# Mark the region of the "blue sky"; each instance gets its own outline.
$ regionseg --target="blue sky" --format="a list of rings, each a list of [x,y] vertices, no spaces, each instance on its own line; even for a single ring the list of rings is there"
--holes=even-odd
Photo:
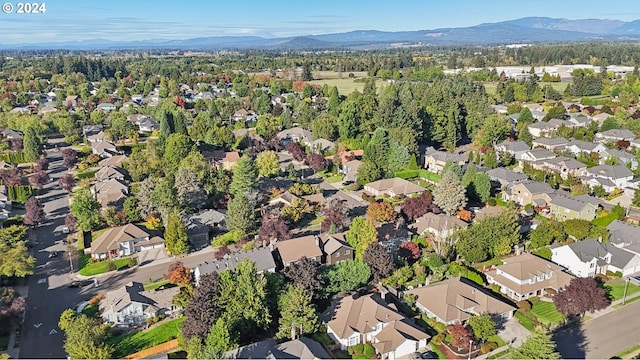
[[[628,21],[640,18],[640,3],[636,0],[622,0],[611,2],[588,0],[513,0],[509,1],[487,0],[319,0],[312,1],[268,0],[187,0],[177,1],[155,0],[116,0],[106,1],[84,0],[46,0],[46,14],[0,14],[0,44],[16,44],[83,40],[101,38],[113,40],[183,39],[197,37],[233,35],[256,35],[266,37],[280,37],[330,33],[360,30],[400,31],[469,26],[487,22],[496,22],[530,16],[540,16],[575,19],[598,18]]]

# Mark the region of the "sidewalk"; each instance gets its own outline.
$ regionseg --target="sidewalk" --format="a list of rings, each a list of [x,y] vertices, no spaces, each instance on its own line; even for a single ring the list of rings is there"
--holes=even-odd
[[[621,299],[611,303],[608,307],[602,310],[591,313],[586,316],[590,317],[586,320],[583,321],[590,321],[601,316],[608,314],[617,309],[615,306],[618,305],[622,305],[622,299]],[[625,303],[627,304],[633,299],[640,297],[640,292],[638,292],[633,294],[626,296]]]

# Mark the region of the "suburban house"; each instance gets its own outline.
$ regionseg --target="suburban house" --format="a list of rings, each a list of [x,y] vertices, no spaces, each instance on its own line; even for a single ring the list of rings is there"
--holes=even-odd
[[[112,143],[108,141],[103,141],[99,142],[91,142],[92,153],[98,155],[102,158],[106,158],[114,156],[118,153],[117,147]]]
[[[117,290],[105,292],[105,297],[99,304],[100,313],[105,322],[112,323],[116,325],[140,325],[144,324],[146,319],[155,317],[161,315],[168,315],[180,310],[182,308],[176,306],[172,303],[173,297],[179,292],[180,288],[176,286],[163,289],[145,291],[142,283],[136,282],[130,282]]]
[[[467,161],[467,157],[462,154],[452,153],[447,152],[443,151],[439,151],[432,147],[428,147],[424,155],[425,163],[424,167],[431,172],[440,173],[443,169],[447,161],[451,161],[461,166],[465,165]]]
[[[210,233],[213,231],[222,231],[226,230],[226,215],[216,210],[209,209],[190,216],[187,221],[187,231],[189,240],[192,244],[199,243],[208,243],[210,239]]]
[[[516,301],[526,300],[531,297],[552,295],[568,285],[573,276],[563,271],[562,267],[539,257],[528,253],[524,253],[513,257],[502,259],[503,265],[494,266],[490,271],[485,272],[488,284],[493,285],[499,285],[501,293]]]
[[[122,164],[123,163],[129,159],[126,155],[114,155],[114,156],[103,159],[99,161],[98,165],[101,167],[116,167],[121,168]]]
[[[486,173],[491,181],[494,188],[502,188],[502,187],[529,180],[528,176],[523,173],[514,172],[513,170],[502,167],[491,169],[486,172]]]
[[[223,170],[231,171],[233,167],[240,157],[239,153],[236,151],[226,152],[222,150],[215,150],[213,151],[205,151],[202,153],[205,159],[207,160],[217,167],[222,166]]]
[[[306,129],[299,127],[295,127],[293,128],[287,129],[279,132],[276,136],[280,141],[282,145],[286,145],[290,142],[297,142],[302,144],[311,145],[315,139],[310,131]]]
[[[537,149],[530,150],[525,152],[521,155],[520,162],[539,163],[545,160],[556,158],[557,156],[556,154],[548,150],[541,148],[535,148]]]
[[[151,133],[155,131],[160,129],[160,125],[158,120],[152,117],[149,117],[145,116],[134,123],[138,126],[140,134],[141,133]]]
[[[97,201],[98,201],[104,209],[109,206],[113,206],[119,209],[123,204],[124,200],[128,194],[128,186],[115,179],[110,179],[105,181],[97,182],[92,186],[91,191],[95,196]]]
[[[587,169],[587,165],[572,158],[562,156],[554,158],[541,161],[542,167],[559,174],[561,178],[565,179],[570,176],[579,177],[585,174]]]
[[[551,199],[551,195],[554,191],[547,183],[530,181],[525,182],[517,183],[508,188],[506,194],[503,191],[503,199],[512,201],[522,206],[530,204],[534,206],[545,206]]]
[[[272,241],[271,244],[274,251],[274,257],[279,260],[283,267],[287,267],[292,263],[298,261],[304,257],[317,261],[318,263],[322,263],[323,255],[319,237],[315,235],[306,236],[285,240]]]
[[[591,153],[595,153],[599,154],[608,149],[602,144],[594,143],[581,140],[572,140],[565,146],[564,150],[569,152],[575,156],[582,154],[589,156]]]
[[[516,309],[487,290],[464,278],[457,277],[448,279],[432,285],[420,287],[405,291],[404,295],[409,295],[415,303],[416,307],[426,314],[429,318],[433,318],[446,325],[465,322],[471,317],[477,315],[490,315],[498,322],[506,321],[512,317]]]
[[[362,164],[361,160],[354,159],[347,162],[341,164],[341,167],[340,172],[344,174],[345,175],[344,180],[347,181],[356,181],[357,179],[357,174],[358,170]]]
[[[419,194],[425,191],[426,189],[407,180],[396,177],[394,178],[380,180],[369,183],[364,186],[364,190],[370,194],[377,197],[385,194],[390,197],[403,196],[409,196],[415,194]]]
[[[74,108],[78,106],[81,106],[83,102],[81,97],[78,95],[69,95],[65,98],[65,102],[64,105],[69,108]]]
[[[610,243],[602,243],[594,239],[588,239],[566,245],[552,248],[552,256],[551,260],[557,264],[562,266],[574,275],[578,277],[593,277],[598,274],[606,274],[608,270],[614,273],[619,271],[624,277],[640,271],[640,256],[631,252],[617,247]]]
[[[568,140],[562,137],[551,138],[544,137],[532,140],[532,148],[543,148],[550,151],[560,151],[564,149],[564,148],[569,142]]]
[[[355,253],[354,248],[349,245],[346,241],[344,232],[342,233],[338,233],[332,234],[324,233],[320,235],[323,254],[323,259],[322,264],[333,265],[348,260],[353,260]]]
[[[629,130],[625,129],[613,129],[602,132],[599,132],[595,134],[594,142],[615,142],[623,140],[628,141],[634,140],[636,137],[634,133]]]
[[[508,153],[510,155],[516,160],[521,160],[524,153],[530,150],[529,145],[522,141],[505,141],[501,143],[494,146],[496,152]]]
[[[597,199],[589,195],[571,196],[556,193],[548,203],[550,216],[560,220],[580,219],[590,221],[596,218],[600,204]]]
[[[150,234],[134,224],[129,224],[121,226],[115,227],[108,229],[92,241],[90,251],[93,258],[100,260],[105,259],[131,255],[137,252],[164,247],[164,239],[157,236],[150,238]]]
[[[269,200],[269,205],[291,206],[296,199],[302,199],[296,195],[293,194],[288,191],[285,191],[285,192]]]
[[[86,135],[86,138],[89,143],[97,143],[102,142],[106,140],[106,134],[103,132],[105,131],[100,130],[99,132],[90,134],[91,135]]]
[[[229,351],[224,354],[223,358],[228,359],[266,359],[270,360],[285,359],[330,359],[330,356],[321,344],[307,337],[299,337],[299,338],[281,343],[273,339],[269,339],[254,343]]]
[[[15,130],[7,128],[0,133],[3,139],[10,140],[22,140],[23,136],[22,132]]]
[[[350,346],[367,343],[371,343],[381,358],[393,360],[410,354],[426,346],[427,341],[430,337],[393,308],[384,302],[377,293],[359,297],[355,295],[347,296],[333,302],[332,306],[322,315],[329,337],[339,344],[341,349],[345,350]]]
[[[624,249],[634,253],[640,255],[640,227],[623,222],[619,220],[614,220],[607,228],[610,234],[610,243],[620,248],[624,248]]]
[[[551,119],[546,122],[540,121],[530,124],[527,127],[531,135],[536,138],[549,135],[553,133],[557,132],[559,127],[565,125],[565,121],[558,119]]]
[[[310,144],[311,151],[315,152],[316,153],[323,154],[329,152],[335,147],[335,143],[326,139],[321,138],[313,141]]]
[[[446,238],[459,229],[468,227],[467,223],[454,216],[443,214],[436,214],[429,212],[415,220],[415,223],[409,225],[410,228],[414,229],[417,235],[421,236],[428,232],[438,239]]]
[[[617,160],[620,164],[625,166],[632,170],[636,170],[638,167],[638,161],[636,157],[632,154],[626,151],[614,149],[607,149],[600,153],[600,157],[599,161],[600,165],[604,165],[609,159],[613,159]]]
[[[116,105],[112,103],[101,103],[97,105],[96,109],[107,113],[111,111],[116,110]]]
[[[633,181],[633,173],[626,166],[622,165],[600,165],[587,169],[585,177],[592,178],[609,180],[611,182],[619,189],[623,189],[629,186],[629,182]]]
[[[113,179],[120,181],[124,181],[128,176],[127,172],[123,169],[118,167],[112,166],[102,166],[95,174],[96,181],[101,182]]]
[[[276,269],[276,265],[270,249],[267,247],[261,247],[250,250],[238,252],[226,255],[221,259],[204,262],[196,266],[193,270],[194,279],[197,285],[201,276],[215,272],[220,273],[229,270],[233,271],[238,264],[246,260],[254,263],[257,269],[257,273],[269,272],[274,273]]]

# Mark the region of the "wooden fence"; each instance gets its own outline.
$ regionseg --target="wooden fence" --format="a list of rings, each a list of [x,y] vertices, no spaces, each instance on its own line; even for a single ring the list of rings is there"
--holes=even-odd
[[[157,354],[170,352],[179,348],[178,341],[177,339],[174,339],[157,345],[126,356],[124,359],[141,359],[148,358],[152,356]]]

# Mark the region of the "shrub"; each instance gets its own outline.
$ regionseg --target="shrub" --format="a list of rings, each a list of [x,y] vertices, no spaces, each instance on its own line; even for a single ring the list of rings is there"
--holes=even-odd
[[[136,258],[132,257],[128,259],[128,265],[129,267],[133,267],[137,265],[137,261]]]
[[[522,300],[517,303],[518,308],[518,312],[523,313],[523,314],[530,311],[532,308],[531,303],[527,300]]]
[[[364,345],[364,354],[368,359],[372,359],[375,358],[376,352],[375,353],[375,349],[370,343],[369,345],[368,343]]]
[[[99,302],[105,298],[105,295],[103,294],[100,294],[96,295],[89,300],[88,304],[92,306],[96,306]]]
[[[489,342],[482,345],[481,344],[480,350],[482,354],[486,354],[498,348],[497,343],[493,342]]]
[[[618,271],[616,272],[615,273],[609,270],[607,270],[606,275],[608,278],[613,279],[620,279],[618,278],[622,277],[622,273]]]
[[[361,196],[363,200],[364,200],[371,204],[375,202],[375,197],[363,192]]]
[[[491,206],[496,206],[497,204],[497,200],[494,198],[489,198],[487,202],[488,205]]]
[[[226,245],[235,243],[241,239],[245,236],[244,232],[240,229],[236,229],[216,237],[213,241],[212,244],[214,247]]]
[[[109,271],[113,271],[117,269],[117,267],[114,261],[110,260],[106,262],[106,270]]]
[[[441,345],[443,342],[445,338],[445,334],[444,333],[440,333],[438,334],[432,338],[431,343],[435,345]]]
[[[500,293],[500,286],[496,284],[492,284],[491,288],[493,292]]]
[[[362,353],[364,350],[364,344],[357,344],[352,347],[354,348],[353,351],[355,353]]]

